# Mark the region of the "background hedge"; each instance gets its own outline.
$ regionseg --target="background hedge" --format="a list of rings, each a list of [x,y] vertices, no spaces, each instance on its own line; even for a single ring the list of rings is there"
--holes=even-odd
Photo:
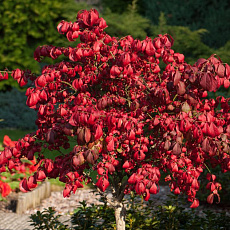
[[[25,92],[21,92],[15,88],[14,87],[11,91],[1,92],[0,93],[0,118],[4,120],[0,122],[0,127],[3,128],[16,128],[25,130],[26,129],[31,129],[31,130],[36,128],[35,124],[36,112],[28,107],[26,105],[26,99]]]

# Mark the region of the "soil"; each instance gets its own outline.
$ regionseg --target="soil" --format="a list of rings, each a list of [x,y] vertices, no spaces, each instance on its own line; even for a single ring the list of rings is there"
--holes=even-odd
[[[2,201],[0,201],[0,211],[9,212],[13,212],[15,213],[16,211],[16,205],[17,207],[18,194],[20,193],[12,192]]]

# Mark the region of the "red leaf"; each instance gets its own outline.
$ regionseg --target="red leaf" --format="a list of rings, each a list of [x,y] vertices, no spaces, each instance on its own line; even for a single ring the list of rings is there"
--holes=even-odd
[[[72,34],[72,38],[74,41],[77,37],[78,39],[79,33],[78,31],[74,31]]]
[[[209,127],[207,131],[208,131],[208,135],[212,137],[215,137],[220,135],[220,134],[219,130],[213,122],[212,122]]]
[[[91,134],[90,129],[86,127],[85,130],[85,140],[87,144],[89,142],[91,138]]]
[[[227,63],[225,66],[226,70],[225,74],[226,74],[227,79],[229,79],[230,75],[230,67]]]
[[[128,180],[128,183],[131,184],[135,184],[137,180],[136,179],[136,174],[134,174],[136,173],[132,174]]]
[[[178,172],[178,166],[175,162],[173,165],[172,163],[172,172]]]
[[[148,41],[146,47],[146,49],[145,50],[147,55],[150,56],[154,55],[155,51],[155,49],[153,45],[152,41]]]
[[[230,84],[229,80],[225,79],[224,82],[224,88],[229,88]]]
[[[195,177],[192,182],[192,183],[191,187],[196,190],[200,189],[199,188],[199,183]]]
[[[12,150],[8,148],[5,148],[4,153],[6,158],[9,159],[12,157]]]
[[[202,143],[202,150],[205,152],[209,152],[211,148],[208,138],[205,138],[203,142]]]
[[[143,151],[141,149],[140,151],[136,151],[133,156],[135,160],[140,161],[144,160],[145,159],[145,155]]]
[[[32,189],[37,187],[37,183],[35,177],[34,176],[30,176],[28,179],[27,184],[29,189]]]
[[[86,151],[85,153],[87,154],[85,155],[86,157],[86,161],[90,163],[90,164],[94,164],[95,162],[94,156],[91,151]],[[88,153],[86,153],[86,152],[87,152]]]
[[[181,75],[179,71],[177,70],[174,75],[174,86],[176,86],[179,82],[181,79]]]
[[[9,195],[11,191],[11,187],[8,185],[10,184],[4,183],[0,181],[0,189],[2,197],[5,197]]]
[[[174,56],[173,54],[175,61],[176,59],[179,63],[183,63],[184,61],[184,55],[179,53],[174,53]]]
[[[215,91],[217,89],[217,85],[218,83],[216,79],[215,80],[214,76],[208,73],[203,73],[203,75],[202,75],[200,80],[200,84],[203,88],[204,90],[211,91]]]
[[[132,61],[130,59],[130,55],[127,53],[125,53],[122,58],[122,60],[123,66],[129,65],[128,64]]]
[[[144,183],[142,182],[138,182],[135,187],[136,193],[140,195],[144,193],[146,188],[145,187]]]
[[[143,195],[145,201],[148,201],[150,197],[150,194],[149,189],[146,189],[144,194]]]
[[[153,123],[155,127],[156,126],[160,123],[160,122],[158,118],[155,118]]]
[[[186,90],[186,87],[184,82],[180,81],[179,82],[177,86],[177,94],[181,95],[185,94]]]
[[[203,129],[202,127],[202,131],[204,134],[208,134],[208,130],[209,128],[208,123],[205,123]]]
[[[85,129],[83,128],[78,128],[77,131],[77,140],[79,143],[80,144],[84,144],[85,140]]]
[[[12,141],[9,137],[8,135],[5,135],[3,140],[3,144],[4,146],[15,147],[15,141]]]
[[[111,140],[108,142],[107,147],[108,152],[109,151],[113,151],[114,149],[114,140],[112,137]]]
[[[7,163],[8,160],[5,154],[6,151],[9,151],[5,149],[1,154],[0,152],[0,165],[2,165],[6,163]]]
[[[81,165],[85,162],[85,157],[84,159],[83,153],[80,152],[80,153],[77,154],[79,155],[73,156],[72,160],[72,164],[76,167],[80,166]]]
[[[49,174],[54,168],[54,164],[52,160],[50,159],[46,159],[44,165],[44,167]]]
[[[95,134],[95,140],[96,140],[100,139],[103,134],[103,131],[101,125],[97,125],[96,131]]]
[[[174,194],[179,195],[180,194],[180,190],[178,186],[174,191]]]
[[[190,207],[191,208],[197,208],[199,205],[199,200],[195,199]]]
[[[72,188],[73,186],[69,184],[66,184],[64,189],[63,191],[63,195],[64,199],[65,197],[69,197],[72,190]]]
[[[149,191],[150,191],[151,194],[157,194],[158,190],[156,184],[157,183],[153,183]]]
[[[173,148],[173,152],[175,155],[179,155],[181,152],[181,147],[179,143],[177,141]]]
[[[223,78],[225,75],[225,68],[223,64],[219,63],[218,65],[215,65],[215,70],[218,76]]]
[[[0,81],[3,80],[7,80],[8,78],[8,73],[6,72],[5,71],[3,76],[1,72],[0,73]]]
[[[127,169],[133,166],[133,164],[129,161],[128,160],[124,162],[126,163],[123,164],[123,168]]]
[[[12,77],[16,80],[20,79],[22,76],[22,71],[19,69],[17,69],[12,72]]]
[[[97,11],[98,10],[92,9],[94,10],[91,10],[89,15],[90,17],[89,18],[90,24],[91,26],[95,24],[98,20],[99,19],[99,15]]]
[[[101,177],[101,179],[100,177],[96,184],[97,187],[103,192],[106,190],[109,185],[109,181],[105,178]]]
[[[14,168],[16,167],[14,166],[16,166],[14,161],[11,159],[8,161],[8,165],[7,165],[10,170]]]
[[[72,126],[77,126],[77,122],[75,120],[75,114],[74,114],[70,117],[69,124]]]
[[[207,202],[210,204],[212,204],[214,200],[214,194],[212,192],[207,198]]]
[[[42,90],[39,95],[40,99],[47,101],[48,97],[46,91],[44,90]]]
[[[44,181],[46,179],[46,175],[44,171],[40,170],[38,172],[37,170],[36,176],[36,180],[39,181]]]
[[[56,137],[57,136],[55,131],[53,129],[49,129],[46,135],[46,141],[51,144],[54,144]]]
[[[107,27],[106,21],[102,18],[100,18],[99,27],[99,28],[104,29]]]
[[[118,66],[112,66],[111,71],[110,69],[110,74],[114,76],[119,75],[121,72]]]
[[[44,75],[39,76],[36,80],[35,83],[37,87],[44,87],[45,86],[47,82],[46,81],[46,76]]]
[[[107,168],[109,172],[109,173],[113,173],[115,170],[115,169],[114,165],[108,162],[105,164],[106,169]]]
[[[31,108],[35,106],[38,102],[39,101],[39,97],[38,93],[34,92],[36,93],[31,93],[28,97],[26,102],[27,106],[31,107]]]
[[[30,191],[29,187],[28,186],[27,181],[24,177],[24,179],[20,181],[19,187],[22,192],[26,192]]]
[[[169,149],[171,145],[171,142],[168,140],[166,140],[164,145],[164,149],[166,150],[170,150]]]
[[[96,41],[93,46],[94,53],[95,52],[99,52],[100,50],[100,46],[101,48],[102,43],[98,41]]]
[[[131,140],[135,140],[135,133],[133,129],[130,131],[130,133],[128,139]]]
[[[105,169],[101,167],[97,169],[97,173],[100,175],[103,175],[105,171]]]

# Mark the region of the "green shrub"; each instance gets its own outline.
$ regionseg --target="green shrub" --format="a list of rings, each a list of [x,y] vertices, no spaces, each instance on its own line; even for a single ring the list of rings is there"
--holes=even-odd
[[[37,212],[36,214],[32,214],[30,217],[30,222],[32,222],[30,225],[34,227],[33,229],[38,230],[67,230],[69,229],[68,226],[60,222],[59,219],[62,216],[60,215],[56,215],[56,211],[53,209],[49,207],[50,208],[46,209],[43,211],[42,212],[38,211]]]
[[[161,12],[158,25],[152,25],[151,30],[152,33],[154,37],[158,34],[163,34],[167,33],[171,35],[175,41],[173,47],[174,51],[180,53],[184,53],[186,62],[193,64],[197,61],[198,58],[208,58],[215,51],[209,47],[202,42],[202,36],[207,33],[207,30],[203,29],[201,29],[193,31],[188,28],[188,27],[169,25],[164,14],[164,13]]]
[[[193,31],[201,29],[199,28],[204,28],[210,32],[205,34],[202,40],[205,44],[213,48],[218,48],[225,45],[229,39],[230,35],[230,2],[227,0],[218,1],[204,0],[203,1],[197,0],[180,0],[182,1],[174,0],[169,1],[167,0],[156,1],[154,0],[139,0],[140,9],[139,9],[142,14],[152,21],[154,25],[158,24],[158,20],[160,15],[160,12],[164,12],[168,22],[172,26],[183,26],[188,27]]]
[[[199,216],[193,209],[186,209],[184,203],[178,201],[177,196],[171,195],[164,205],[157,206],[151,201],[145,202],[138,200],[133,196],[131,196],[131,200],[127,202],[126,223],[126,229],[129,230],[135,229],[146,230],[153,229],[160,230],[158,229],[177,230],[188,230],[192,229],[196,230],[205,229],[213,230],[222,229],[230,229],[230,217],[224,212],[214,212],[206,209],[203,213],[203,217]],[[113,213],[113,208],[107,205],[96,206],[94,205],[86,207],[86,203],[82,201],[82,205],[71,218],[75,230],[76,229],[86,229],[109,230],[115,229],[115,219]],[[85,228],[82,226],[88,226]]]
[[[35,122],[36,112],[28,107],[27,106],[25,102],[26,100],[25,92],[21,92],[15,88],[10,91],[4,92],[0,92],[0,118],[4,120],[0,123],[0,127],[1,129],[6,128],[12,128],[23,129],[23,130],[27,129],[34,130],[36,127]]]
[[[77,12],[82,9],[86,9],[91,8],[84,3],[77,3],[73,0],[48,0],[50,1],[42,0],[2,0],[0,6],[0,13],[1,17],[0,24],[0,32],[1,36],[0,43],[0,69],[3,70],[7,68],[13,69],[18,68],[23,69],[27,68],[34,72],[39,73],[40,71],[40,66],[33,58],[33,53],[36,47],[43,44],[63,45],[66,39],[61,35],[58,36],[56,29],[58,23],[62,20],[73,21],[75,18]],[[2,81],[0,84],[0,90],[2,89],[6,90],[6,85],[10,85],[16,87],[17,83],[10,78],[8,81]]]
[[[186,209],[181,202],[178,201],[177,196],[171,194],[165,204],[157,206],[152,201],[145,202],[138,200],[132,196],[130,201],[126,203],[128,207],[126,214],[126,229],[131,230],[135,229],[142,230],[156,229],[157,230],[163,229],[168,230],[191,230],[189,229],[198,230],[202,229],[209,230],[220,230],[218,229],[226,230],[230,229],[230,217],[224,212],[215,212],[208,210],[203,211],[203,215],[199,216],[194,209]],[[76,212],[71,216],[72,228],[68,228],[60,223],[59,219],[60,215],[56,216],[56,229],[71,230],[69,229],[84,230],[88,229],[101,230],[113,230],[116,228],[115,219],[113,212],[113,208],[105,203],[102,205],[94,205],[94,204],[87,206],[85,201],[79,203],[82,205],[74,211]],[[55,224],[55,211],[51,208],[50,208],[43,212],[38,212],[30,217],[31,219],[32,225],[37,227],[36,229],[43,229],[50,230]],[[43,226],[43,228],[37,228],[39,226]],[[45,227],[45,225],[51,227]],[[58,226],[62,226],[59,229]]]
[[[138,14],[137,9],[136,0],[135,0],[126,8],[124,8],[122,13],[113,12],[110,8],[106,8],[103,13],[103,17],[104,17],[108,25],[108,28],[106,28],[106,32],[111,35],[113,36],[120,37],[130,35],[134,37],[135,38],[141,39],[145,39],[147,35],[147,31],[150,26],[150,21],[147,19]]]

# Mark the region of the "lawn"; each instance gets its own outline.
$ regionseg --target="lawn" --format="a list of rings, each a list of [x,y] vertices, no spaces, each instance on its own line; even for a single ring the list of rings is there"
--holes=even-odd
[[[7,135],[14,141],[19,139],[26,135],[28,133],[33,132],[33,130],[26,130],[10,129],[0,129],[0,150],[2,150],[2,144],[4,136]]]
[[[15,141],[23,137],[27,134],[35,131],[31,130],[27,130],[11,129],[0,129],[0,150],[3,150],[3,148],[2,144],[4,136],[7,135],[11,138],[12,141]],[[56,151],[51,151],[47,149],[43,152],[46,157],[51,159],[55,159],[56,156],[60,154],[60,152]],[[62,149],[62,152],[66,154],[68,154],[73,148],[76,143],[74,139],[70,141],[70,149],[64,150],[66,149]],[[65,184],[59,181],[58,177],[57,179],[50,179],[51,184],[54,184],[60,186],[64,186]],[[96,178],[96,172],[92,172],[93,175],[92,176],[95,180]],[[88,185],[87,187],[89,187]]]

